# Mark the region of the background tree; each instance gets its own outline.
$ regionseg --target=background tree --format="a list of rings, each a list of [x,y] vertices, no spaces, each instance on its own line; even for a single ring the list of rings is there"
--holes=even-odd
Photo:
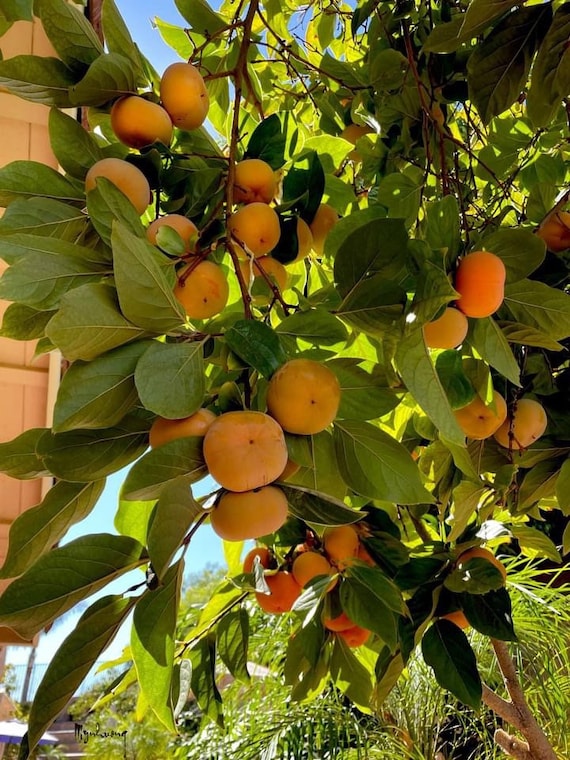
[[[0,171],[0,256],[10,265],[0,284],[0,295],[14,302],[6,312],[1,334],[17,339],[38,338],[38,353],[58,347],[70,365],[60,386],[52,429],[31,430],[0,448],[0,468],[15,478],[53,476],[59,480],[42,504],[15,522],[2,577],[14,579],[0,599],[0,621],[27,637],[131,568],[145,568],[146,581],[92,603],[49,667],[30,714],[30,749],[133,610],[132,669],[122,677],[140,683],[139,711],[148,708],[172,731],[190,685],[205,715],[223,725],[222,701],[213,678],[218,657],[236,678],[247,678],[248,599],[285,618],[290,634],[283,666],[295,700],[319,697],[331,683],[363,712],[377,712],[417,647],[440,684],[474,710],[485,700],[518,737],[500,729],[495,739],[511,757],[553,759],[556,753],[525,703],[507,642],[516,642],[506,566],[493,552],[559,561],[569,548],[568,285],[566,5],[514,6],[509,2],[359,4],[224,2],[217,11],[196,0],[177,0],[188,29],[156,24],[180,59],[159,76],[141,55],[111,0],[103,2],[104,48],[79,9],[61,0],[36,0],[33,6],[60,58],[19,57],[0,62],[0,84],[10,92],[50,106],[50,135],[63,175],[33,162],[15,162]],[[185,554],[208,517],[226,544],[229,575],[181,641],[175,635]],[[114,522],[119,535],[100,533],[51,548],[95,506],[107,475],[130,464]],[[483,683],[472,646],[462,629],[469,625],[490,638],[511,699],[505,700]],[[190,487],[209,472],[219,485],[208,500],[197,502]],[[241,570],[241,540],[259,538],[260,554]],[[90,134],[61,108],[89,108]]]

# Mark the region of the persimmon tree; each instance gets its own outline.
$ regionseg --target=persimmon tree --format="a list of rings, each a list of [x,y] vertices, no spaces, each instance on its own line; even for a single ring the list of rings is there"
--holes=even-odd
[[[216,662],[224,663],[236,678],[247,678],[248,611],[253,604],[291,617],[293,628],[283,672],[294,699],[310,699],[332,682],[364,711],[377,709],[418,646],[442,686],[472,708],[484,701],[505,719],[516,736],[500,730],[496,741],[513,758],[555,758],[555,751],[527,708],[506,643],[517,641],[504,571],[493,555],[499,545],[512,554],[558,562],[569,549],[570,473],[568,230],[568,4],[497,2],[333,2],[224,1],[216,11],[203,0],[175,0],[188,28],[155,21],[174,62],[162,76],[143,58],[112,0],[103,0],[103,45],[80,9],[62,0],[35,0],[33,7],[59,57],[20,56],[0,61],[0,87],[49,108],[50,139],[61,173],[33,161],[16,161],[0,170],[0,255],[9,266],[0,283],[0,297],[12,301],[3,319],[3,337],[37,341],[38,355],[59,348],[66,362],[51,429],[33,429],[0,446],[0,469],[11,477],[56,479],[44,501],[14,522],[2,577],[12,581],[0,598],[0,622],[30,639],[58,616],[134,568],[143,570],[145,580],[93,601],[48,668],[31,711],[25,758],[132,612],[131,660],[121,683],[140,682],[139,714],[150,708],[170,731],[191,687],[206,715],[222,724],[223,706],[215,681]],[[175,636],[183,566],[212,510],[228,536],[256,538],[263,549],[243,573],[241,540],[225,541],[229,575],[183,640]],[[96,508],[107,475],[128,467],[116,513],[115,530],[64,542],[66,530]],[[465,625],[490,637],[511,701],[482,684]],[[31,15],[31,2],[9,3],[2,24]],[[197,500],[191,489],[213,470],[212,495]],[[69,114],[80,107],[90,131]]]

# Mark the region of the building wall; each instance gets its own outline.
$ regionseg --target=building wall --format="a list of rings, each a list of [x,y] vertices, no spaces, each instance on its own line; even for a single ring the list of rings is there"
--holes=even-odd
[[[49,398],[54,372],[54,359],[46,355],[34,358],[35,342],[20,342],[0,337],[0,442],[10,440],[26,430],[50,424],[51,412]],[[8,93],[0,92],[0,167],[17,159],[40,161],[57,169],[57,162],[50,148],[48,129],[48,108],[42,105],[31,104]],[[49,485],[45,480],[19,481],[0,474],[0,566],[5,561],[10,524],[26,509],[40,502]],[[0,48],[4,59],[23,54],[56,56],[39,23],[16,22],[0,40]],[[0,627],[0,645],[22,643],[18,636],[9,629]],[[9,304],[0,300],[0,320]],[[7,266],[0,260],[0,275]],[[0,580],[0,591],[8,583]]]

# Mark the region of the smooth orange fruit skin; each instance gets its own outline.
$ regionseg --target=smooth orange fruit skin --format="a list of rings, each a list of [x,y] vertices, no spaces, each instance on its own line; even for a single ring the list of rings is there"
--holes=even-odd
[[[269,204],[275,196],[277,185],[275,173],[269,164],[259,159],[245,159],[237,164],[235,168],[234,185],[234,202],[248,204],[254,202]]]
[[[491,315],[500,307],[504,299],[504,290],[506,275],[506,270],[504,264],[500,258],[494,254],[486,251],[477,251],[467,255],[460,261],[455,274],[454,288],[461,296],[456,302],[457,307],[468,317],[483,318]]]
[[[309,226],[313,237],[313,249],[319,256],[323,256],[325,240],[331,229],[335,226],[339,219],[339,215],[331,205],[323,203],[318,208],[313,220]]]
[[[326,629],[335,632],[344,631],[354,627],[355,623],[348,617],[344,611],[334,618],[324,617],[323,624]]]
[[[468,321],[466,316],[459,310],[452,307],[447,307],[441,317],[428,323],[423,326],[424,339],[427,347],[434,349],[453,349],[463,343],[468,331]]]
[[[570,248],[570,212],[565,211],[561,211],[549,215],[542,223],[536,231],[537,236],[544,240],[549,250],[556,253],[563,251]]]
[[[228,231],[236,238],[239,243],[244,245],[254,257],[266,256],[277,244],[281,234],[279,218],[275,210],[266,204],[259,202],[253,202],[240,208],[231,215],[228,222]]]
[[[518,401],[516,407],[512,421],[508,417],[495,433],[494,437],[501,446],[508,448],[510,443],[509,432],[511,429],[513,436],[511,446],[514,451],[526,448],[540,438],[545,432],[548,422],[546,412],[540,403],[532,399],[523,398]]]
[[[247,286],[253,286],[253,283],[263,282],[263,293],[256,292],[253,296],[253,301],[258,305],[265,305],[269,303],[273,297],[273,293],[262,272],[282,291],[286,289],[288,284],[288,274],[286,268],[278,261],[270,256],[264,256],[254,259],[249,258],[244,261],[240,261],[239,266]],[[253,274],[253,280],[250,279]]]
[[[205,408],[201,408],[187,418],[177,419],[169,419],[158,417],[153,423],[149,432],[149,442],[151,447],[155,448],[165,443],[179,438],[192,436],[203,437],[217,416],[211,411]]]
[[[495,566],[502,574],[504,581],[507,579],[507,572],[505,566],[494,555],[491,551],[482,547],[475,547],[464,552],[457,559],[456,564],[458,567],[472,559],[480,558],[489,562]]]
[[[270,551],[267,547],[259,546],[260,547],[255,547],[248,552],[243,561],[243,573],[251,573],[253,570],[255,558],[258,557],[263,568],[269,568],[272,561],[272,556]]]
[[[192,241],[198,234],[198,229],[194,223],[186,217],[180,214],[168,214],[154,220],[148,227],[146,231],[147,238],[153,245],[157,245],[157,236],[159,229],[163,226],[167,226],[175,230],[181,237],[185,245],[186,252],[192,252]]]
[[[443,619],[448,620],[456,625],[463,630],[467,629],[470,625],[465,615],[461,610],[458,610],[453,612],[446,614],[440,617]]]
[[[501,426],[505,420],[507,415],[507,407],[504,399],[497,391],[493,391],[493,396],[495,409],[490,406],[486,406],[482,399],[478,396],[466,406],[454,411],[455,417],[460,427],[467,437],[477,440],[482,440],[487,438],[494,434]]]
[[[356,625],[351,628],[338,632],[337,635],[344,640],[349,647],[356,648],[366,643],[370,636],[371,632],[357,625]]]
[[[288,458],[287,447],[282,429],[275,420],[268,415],[258,411],[235,411],[222,414],[214,421],[207,432],[204,440],[203,453],[210,475],[223,487],[231,491],[239,492],[252,490],[268,484],[277,479],[283,470]]]
[[[292,359],[277,370],[269,382],[266,401],[269,412],[287,432],[304,435],[316,434],[329,426],[335,418],[339,408],[341,392],[340,385],[334,373],[323,364],[307,359]]]
[[[132,164],[121,159],[111,157],[102,159],[91,166],[85,177],[85,188],[88,193],[95,188],[97,178],[104,177],[114,184],[131,202],[140,216],[144,212],[152,199],[150,186],[144,174]]]
[[[304,220],[299,217],[297,220],[297,230],[296,228],[298,243],[298,249],[297,256],[291,262],[287,262],[289,265],[303,260],[310,252],[313,246],[313,236],[310,228]]]
[[[207,319],[220,313],[226,305],[229,297],[229,286],[226,278],[221,268],[213,262],[207,261],[201,261],[184,281],[180,279],[184,273],[186,268],[181,270],[179,279],[174,289],[174,295],[184,308],[187,315],[190,319]]]
[[[215,533],[224,540],[233,541],[240,541],[257,538],[275,532],[285,523],[288,513],[288,504],[284,492],[277,487],[269,485],[251,491],[239,492],[224,492],[218,501],[210,516],[211,525]]]
[[[331,563],[342,569],[351,564],[352,560],[358,556],[360,542],[356,530],[350,525],[343,525],[341,526],[327,528],[323,535],[323,541],[324,549]]]
[[[299,585],[303,587],[314,578],[320,575],[329,575],[332,571],[332,567],[327,558],[317,552],[311,551],[304,551],[295,558],[292,565],[292,574]]]
[[[173,124],[180,129],[191,130],[200,127],[205,120],[209,109],[209,96],[203,79],[199,71],[192,64],[181,62],[176,62],[167,67],[162,76],[160,83],[160,95],[164,109],[168,112]]]
[[[295,580],[292,574],[284,571],[280,571],[273,575],[266,575],[265,580],[271,592],[270,596],[256,591],[255,595],[259,606],[266,612],[276,614],[282,613],[290,611],[294,603],[301,593],[302,589]]]
[[[110,116],[112,129],[117,138],[126,145],[132,148],[139,149],[150,145],[156,141],[160,141],[166,145],[170,145],[172,134],[172,124],[169,114],[159,105],[141,97],[132,95],[123,97],[116,101],[112,106]]]

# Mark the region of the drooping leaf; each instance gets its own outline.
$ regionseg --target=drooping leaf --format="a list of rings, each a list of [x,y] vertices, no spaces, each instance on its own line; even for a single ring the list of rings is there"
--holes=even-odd
[[[356,522],[363,517],[364,513],[350,508],[330,495],[312,491],[304,487],[288,484],[280,486],[287,496],[290,512],[306,522],[327,526],[348,524]]]
[[[155,500],[141,501],[129,501],[125,499],[119,498],[119,505],[114,518],[114,526],[119,534],[132,537],[144,545],[146,545],[148,529],[151,517],[155,504]]]
[[[532,556],[545,557],[556,563],[561,563],[561,557],[553,541],[544,532],[526,525],[516,524],[512,526],[512,534],[517,540],[523,553]]]
[[[387,381],[381,370],[377,365],[370,370],[361,366],[359,359],[339,358],[326,363],[328,367],[333,371],[339,381],[341,389],[341,399],[337,417],[343,419],[364,420],[375,419],[389,413],[399,404],[400,398],[396,391],[387,386]]]
[[[75,186],[61,174],[51,167],[36,161],[16,160],[0,169],[0,205],[9,206],[13,201],[29,199],[33,197],[46,198],[63,201],[67,203],[78,204],[84,202],[83,191]]]
[[[277,327],[277,333],[296,339],[300,339],[319,346],[330,345],[347,340],[348,335],[346,327],[338,318],[326,310],[317,308],[306,311],[299,311],[283,319]]]
[[[114,222],[119,222],[132,233],[142,238],[144,234],[144,230],[138,214],[133,205],[121,190],[105,177],[98,177],[96,183],[96,187],[87,193],[87,208],[91,222],[102,239],[108,246],[112,247],[112,230]]]
[[[104,157],[103,151],[93,136],[82,126],[78,120],[56,108],[51,108],[49,118],[49,130],[51,147],[62,168],[73,177],[83,181],[89,168],[97,161]]]
[[[286,135],[285,134],[279,118],[277,114],[273,114],[260,122],[253,132],[249,140],[247,149],[244,158],[258,158],[265,161],[274,169],[278,169],[284,164],[285,160]]]
[[[565,2],[557,8],[551,25],[543,39],[534,63],[530,88],[527,95],[527,113],[535,127],[546,127],[554,116],[562,99],[567,93],[570,87],[570,54],[568,50],[567,43],[570,32],[570,9]]]
[[[461,597],[461,606],[470,624],[477,630],[485,635],[501,640],[510,641],[516,640],[511,612],[511,603],[508,593],[504,587],[482,595],[465,593]]]
[[[31,55],[19,55],[0,62],[0,86],[10,93],[35,103],[64,108],[72,107],[69,90],[76,80],[73,74],[63,62],[55,58]]]
[[[25,480],[48,476],[51,474],[38,453],[38,447],[42,439],[50,434],[47,428],[35,428],[26,431],[10,441],[0,443],[0,471],[14,478]]]
[[[241,607],[239,609],[231,612],[223,617],[217,627],[217,647],[220,658],[234,678],[245,683],[251,681],[247,666],[247,662],[249,635],[249,616],[245,608]]]
[[[475,391],[470,381],[464,373],[463,368],[462,361],[460,353],[454,350],[446,350],[438,355],[435,364],[437,374],[446,394],[452,409],[458,409],[473,401],[476,395]]]
[[[0,333],[0,337],[26,341],[36,339],[43,338],[46,333],[47,326],[51,319],[56,313],[55,311],[40,311],[25,304],[17,303],[11,303],[4,313]]]
[[[264,323],[250,320],[241,320],[233,324],[225,334],[225,339],[230,349],[250,366],[257,370],[265,377],[268,378],[288,359],[282,346],[278,335],[274,330]]]
[[[63,0],[34,0],[34,12],[40,18],[42,26],[58,55],[69,68],[82,72],[95,60],[103,54],[103,47],[92,25],[81,10]]]
[[[342,639],[336,637],[334,643],[330,664],[330,673],[336,687],[343,693],[361,710],[366,713],[370,713],[370,699],[372,691],[372,678],[370,673],[358,659]]]
[[[292,439],[288,437],[292,460],[301,466],[300,470],[290,477],[287,482],[326,496],[331,496],[339,500],[343,499],[347,490],[346,485],[339,471],[333,438],[329,431],[323,431],[305,440],[307,445],[303,445],[302,437],[296,446]],[[300,453],[301,457],[294,459]],[[308,460],[304,457],[308,454]]]
[[[564,339],[570,332],[570,296],[539,281],[524,279],[505,287],[505,305],[511,313],[517,322],[531,326],[547,333],[553,339]]]
[[[102,24],[106,47],[110,52],[117,53],[127,57],[131,62],[140,78],[141,84],[146,78],[143,73],[144,67],[141,54],[137,46],[134,42],[127,26],[118,9],[114,0],[105,0],[102,7]]]
[[[15,201],[9,206],[0,221],[0,239],[16,234],[28,234],[39,235],[73,241],[77,240],[87,225],[87,218],[81,209],[52,199],[39,197]]]
[[[191,684],[192,690],[203,713],[223,728],[224,722],[222,707],[222,699],[216,684],[215,661],[215,642],[207,637],[203,637],[195,647],[190,650],[190,659],[192,663],[192,675]]]
[[[137,78],[136,68],[129,59],[118,53],[113,52],[99,56],[90,66],[84,77],[76,84],[70,88],[69,95],[74,106],[100,106],[123,95],[137,94],[136,82]]]
[[[556,485],[556,493],[559,505],[564,514],[568,514],[570,507],[570,459],[568,459],[561,465],[559,476]]]
[[[528,229],[502,228],[484,238],[485,249],[492,252],[501,258],[505,266],[507,274],[506,281],[510,283],[516,282],[526,277],[537,269],[545,259],[546,247],[542,239]]]
[[[497,322],[491,317],[470,320],[467,341],[485,361],[496,369],[514,385],[520,386],[520,369],[506,338]]]
[[[191,26],[193,30],[202,34],[206,34],[211,35],[220,32],[226,25],[223,19],[210,6],[205,0],[175,0],[176,6],[181,14]]]

